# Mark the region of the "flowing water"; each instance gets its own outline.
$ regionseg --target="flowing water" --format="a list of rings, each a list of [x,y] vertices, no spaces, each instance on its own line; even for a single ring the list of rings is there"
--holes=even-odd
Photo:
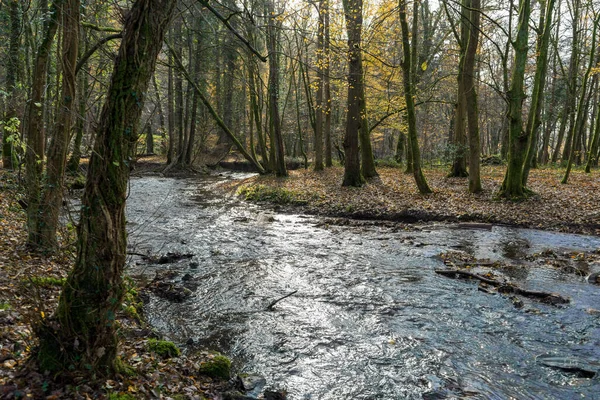
[[[508,297],[479,292],[475,283],[441,277],[433,272],[444,265],[437,254],[458,248],[479,258],[502,259],[517,264],[524,254],[551,248],[556,251],[600,249],[600,238],[494,226],[492,230],[454,229],[445,225],[417,226],[415,230],[372,224],[357,226],[327,225],[319,218],[270,212],[213,191],[213,186],[226,179],[237,179],[240,175],[227,175],[188,179],[149,177],[132,179],[127,211],[132,251],[162,254],[169,252],[194,253],[193,259],[167,265],[147,265],[132,258],[130,273],[154,276],[155,272],[170,268],[198,287],[190,298],[179,304],[152,296],[145,309],[149,321],[172,340],[184,345],[191,337],[197,345],[213,347],[232,357],[242,371],[266,377],[267,386],[287,390],[289,399],[433,399],[456,398],[495,399],[600,399],[600,373],[591,378],[551,366],[569,364],[600,370],[600,316],[588,310],[600,307],[600,287],[586,283],[584,278],[544,266],[515,267],[513,275],[525,288],[556,292],[571,297],[572,303],[562,308],[524,300],[525,306],[517,310]],[[269,303],[292,292],[298,292],[267,310]]]

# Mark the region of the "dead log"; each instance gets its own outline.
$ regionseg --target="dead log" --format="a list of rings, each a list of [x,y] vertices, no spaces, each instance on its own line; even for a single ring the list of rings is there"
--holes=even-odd
[[[492,286],[496,287],[498,292],[504,294],[514,294],[533,299],[544,303],[553,305],[566,304],[571,301],[567,298],[555,293],[540,291],[536,291],[525,289],[513,283],[506,282],[485,277],[478,274],[462,270],[435,270],[436,273],[452,279],[465,278],[470,279],[474,279]]]

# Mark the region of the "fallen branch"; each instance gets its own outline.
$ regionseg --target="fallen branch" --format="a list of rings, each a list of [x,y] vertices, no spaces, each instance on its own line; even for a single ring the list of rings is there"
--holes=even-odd
[[[510,283],[488,278],[472,272],[460,270],[435,270],[436,273],[453,279],[462,278],[475,279],[497,288],[498,292],[504,294],[515,294],[540,301],[551,305],[566,304],[570,302],[569,299],[558,294],[554,293],[524,289],[513,283]]]
[[[269,304],[266,308],[266,310],[272,310],[275,305],[282,300],[283,300],[289,297],[298,292],[298,290],[296,290],[286,295],[275,300]]]

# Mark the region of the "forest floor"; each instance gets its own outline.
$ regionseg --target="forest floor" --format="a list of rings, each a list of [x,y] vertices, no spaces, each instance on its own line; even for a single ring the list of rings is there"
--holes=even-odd
[[[200,366],[216,356],[205,352],[185,352],[180,357],[166,358],[149,349],[151,340],[160,336],[138,315],[139,303],[135,296],[126,296],[123,309],[119,316],[120,358],[134,373],[106,379],[86,380],[82,377],[72,376],[66,381],[58,381],[39,371],[30,357],[36,345],[34,327],[48,317],[56,307],[62,284],[74,261],[75,232],[70,223],[60,231],[61,248],[55,256],[47,256],[29,251],[26,247],[26,214],[17,200],[23,197],[15,174],[0,170],[0,399],[18,399],[25,398],[55,400],[60,399],[96,399],[127,400],[141,398],[182,399],[209,399],[222,398],[220,392],[228,388],[227,383],[198,374]],[[134,284],[128,279],[128,294],[135,294]]]
[[[309,169],[289,171],[289,178],[279,178],[272,176],[256,176],[240,181],[227,182],[223,190],[236,191],[248,200],[281,205],[294,211],[324,216],[405,222],[434,221],[488,223],[584,234],[600,235],[600,176],[597,171],[587,175],[582,171],[573,171],[568,184],[561,184],[563,169],[536,169],[531,171],[528,186],[535,194],[522,201],[498,200],[497,195],[504,176],[505,166],[482,166],[482,177],[483,193],[469,194],[467,178],[447,178],[447,168],[425,169],[425,175],[434,193],[429,195],[419,195],[412,174],[406,174],[398,168],[378,168],[379,176],[360,188],[342,187],[343,167],[333,167],[319,173]]]

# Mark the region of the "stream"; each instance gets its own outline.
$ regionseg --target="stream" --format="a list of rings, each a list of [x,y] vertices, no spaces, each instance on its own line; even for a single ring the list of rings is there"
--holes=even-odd
[[[338,225],[316,217],[273,212],[213,190],[222,180],[239,179],[242,174],[224,173],[220,175],[179,179],[150,176],[132,179],[127,208],[130,251],[150,254],[193,253],[193,258],[166,265],[148,265],[135,256],[129,258],[128,273],[153,278],[157,271],[169,269],[196,285],[192,295],[180,304],[152,295],[144,310],[148,321],[171,340],[186,348],[186,342],[220,351],[232,358],[239,371],[264,376],[267,387],[287,390],[289,399],[441,399],[462,398],[485,399],[600,399],[600,373],[588,378],[564,368],[552,368],[552,363],[580,365],[600,372],[600,314],[589,310],[600,308],[600,286],[588,284],[583,277],[540,265],[523,266],[520,261],[525,255],[549,249],[556,251],[591,251],[600,248],[600,238],[497,226],[490,229],[456,229],[446,224],[422,224],[410,230],[388,224]],[[474,282],[443,278],[433,271],[445,267],[438,254],[453,250],[465,251],[479,258],[507,261],[516,265],[511,276],[525,288],[559,293],[572,299],[570,305],[557,307],[525,299],[523,308],[516,308],[507,296],[482,293]],[[269,303],[294,291],[298,292],[267,310]]]

